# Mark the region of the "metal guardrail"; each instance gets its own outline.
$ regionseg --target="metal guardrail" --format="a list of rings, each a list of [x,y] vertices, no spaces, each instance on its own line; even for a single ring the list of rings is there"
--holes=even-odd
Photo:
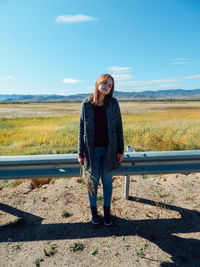
[[[125,198],[128,199],[129,191],[130,175],[147,174],[185,173],[200,172],[200,150],[169,151],[135,152],[131,147],[127,146],[127,152],[124,153],[124,159],[119,168],[115,170],[114,175],[125,175]],[[0,156],[0,179],[17,179],[21,178],[25,179],[51,177],[78,177],[80,174],[80,166],[77,160],[77,154],[52,154],[48,155],[38,155],[16,156]]]

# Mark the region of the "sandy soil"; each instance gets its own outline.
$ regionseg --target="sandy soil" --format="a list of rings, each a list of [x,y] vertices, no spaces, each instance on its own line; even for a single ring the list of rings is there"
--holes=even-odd
[[[192,173],[188,175],[175,174],[155,176],[145,179],[140,176],[131,176],[129,201],[124,199],[124,177],[114,176],[113,183],[112,213],[114,222],[110,228],[103,225],[93,226],[90,221],[90,214],[88,197],[86,187],[81,187],[80,179],[76,178],[52,180],[49,184],[45,184],[40,188],[32,189],[29,180],[15,187],[10,186],[0,190],[0,267],[13,266],[17,267],[26,266],[106,266],[200,266],[200,174]],[[98,207],[99,213],[103,215],[101,198],[99,198]],[[68,217],[62,216],[64,209],[68,212]],[[102,186],[99,184],[99,192],[102,196]],[[39,264],[35,265],[37,260]]]

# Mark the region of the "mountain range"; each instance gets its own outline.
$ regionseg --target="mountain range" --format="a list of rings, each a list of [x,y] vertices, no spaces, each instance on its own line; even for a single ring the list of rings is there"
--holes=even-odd
[[[181,89],[171,89],[169,90],[146,91],[138,92],[130,92],[114,91],[114,95],[118,100],[122,100],[126,101],[128,100],[137,101],[144,100],[142,101],[149,100],[153,101],[160,100],[200,100],[200,89],[193,89],[189,90]],[[63,96],[65,95],[47,94],[28,95],[22,94],[0,94],[0,102],[6,103],[27,102],[72,102],[76,101],[78,102],[89,96],[91,93],[78,94]]]

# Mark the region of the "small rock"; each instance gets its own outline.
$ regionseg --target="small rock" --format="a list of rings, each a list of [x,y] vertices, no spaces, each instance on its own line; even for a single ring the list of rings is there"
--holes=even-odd
[[[45,184],[41,186],[43,187],[41,188],[46,189],[48,186],[48,184]]]

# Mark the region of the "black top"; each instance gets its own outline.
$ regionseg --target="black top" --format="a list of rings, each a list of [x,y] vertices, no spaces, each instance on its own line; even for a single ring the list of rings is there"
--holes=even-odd
[[[93,105],[94,113],[94,124],[95,128],[94,143],[94,147],[107,147],[108,145],[108,125],[106,113],[106,109],[105,111],[102,106],[97,106]]]

